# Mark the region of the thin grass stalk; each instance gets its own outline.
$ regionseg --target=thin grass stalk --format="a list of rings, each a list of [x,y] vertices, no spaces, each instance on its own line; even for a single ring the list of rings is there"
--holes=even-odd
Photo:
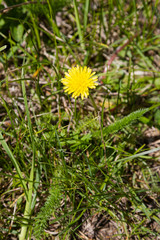
[[[89,10],[90,0],[86,0],[85,2],[84,15],[84,27],[83,32],[85,33],[87,25],[88,15]]]
[[[35,157],[35,145],[34,140],[31,123],[30,115],[28,107],[27,98],[26,94],[25,81],[22,81],[22,89],[25,106],[27,116],[28,124],[29,131],[32,145],[33,156],[32,161],[32,166],[31,168],[29,181],[28,188],[28,199],[26,200],[26,204],[24,214],[24,218],[23,225],[21,228],[21,232],[19,236],[19,240],[24,240],[26,239],[26,235],[28,227],[28,221],[30,217],[32,208],[31,209],[32,199],[32,195],[34,187],[34,175]],[[23,68],[22,70],[22,80],[23,78]]]
[[[85,47],[83,39],[83,35],[81,30],[81,26],[79,16],[77,5],[77,1],[75,0],[73,0],[74,9],[75,13],[76,22],[79,36],[81,46],[84,51],[85,49]]]
[[[74,106],[74,117],[76,124],[77,122],[77,99],[75,99]]]
[[[4,8],[0,10],[0,14],[2,14],[6,13],[11,10],[15,8],[16,8],[26,5],[33,4],[37,4],[37,1],[31,1],[33,2],[29,1],[28,2],[24,2],[17,4]],[[46,4],[46,2],[41,2],[41,4]]]
[[[41,49],[41,42],[39,32],[37,27],[36,24],[35,20],[31,12],[30,14],[31,20],[33,24],[33,26],[35,33],[37,41],[38,49]]]
[[[94,100],[91,94],[89,94],[89,97],[92,103],[95,110],[96,114],[98,114],[98,109]]]
[[[14,131],[15,136],[16,135],[15,126],[13,121],[11,115],[10,111],[4,99],[1,97],[1,99],[3,103],[3,105],[6,110],[8,115],[11,122],[11,125]]]
[[[56,53],[57,53],[58,53],[57,44],[56,36],[57,36],[61,39],[62,38],[63,40],[63,37],[62,37],[59,29],[56,22],[56,18],[54,16],[53,18],[52,9],[50,3],[50,2],[51,1],[47,0],[49,10],[49,14],[47,14],[47,18],[52,27],[54,37],[54,41],[56,48]],[[67,57],[66,46],[65,48],[64,44],[62,44],[62,50],[63,54]],[[59,64],[59,57],[58,60],[56,55],[56,61],[58,61]],[[55,54],[57,55],[58,55],[58,54]]]

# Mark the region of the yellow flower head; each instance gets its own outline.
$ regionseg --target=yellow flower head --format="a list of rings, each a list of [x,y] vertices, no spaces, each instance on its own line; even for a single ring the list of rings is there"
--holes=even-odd
[[[73,67],[66,72],[65,74],[65,78],[62,78],[61,81],[64,85],[65,92],[69,92],[67,93],[70,94],[72,93],[72,97],[76,98],[81,95],[81,98],[87,97],[89,94],[89,88],[93,89],[94,88],[99,84],[96,82],[98,78],[95,75],[94,77],[95,73],[94,71],[93,74],[91,69],[86,67],[87,66],[83,67],[77,65],[76,67]]]

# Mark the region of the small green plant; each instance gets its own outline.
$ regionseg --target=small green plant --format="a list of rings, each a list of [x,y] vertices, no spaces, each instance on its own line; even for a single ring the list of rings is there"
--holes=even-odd
[[[38,239],[54,239],[58,238],[63,240],[80,239],[138,239],[158,239],[160,222],[159,211],[159,167],[160,85],[159,44],[160,40],[159,29],[159,1],[126,1],[52,0],[41,1],[4,0],[0,2],[0,145],[0,161],[1,165],[0,180],[0,207],[1,213],[0,238],[25,240]]]

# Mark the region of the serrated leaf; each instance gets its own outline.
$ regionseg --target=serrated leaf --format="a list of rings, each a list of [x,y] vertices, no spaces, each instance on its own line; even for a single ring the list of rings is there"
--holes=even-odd
[[[108,135],[118,131],[122,129],[128,125],[132,124],[131,123],[139,118],[149,110],[147,107],[146,109],[144,109],[138,110],[130,114],[122,119],[119,120],[112,124],[107,127],[104,128],[104,132],[103,133],[104,135]]]

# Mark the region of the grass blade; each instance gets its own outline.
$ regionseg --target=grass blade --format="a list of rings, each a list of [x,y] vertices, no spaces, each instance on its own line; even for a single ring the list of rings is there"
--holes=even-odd
[[[74,9],[75,13],[76,22],[79,36],[81,46],[84,51],[85,47],[83,40],[83,35],[81,30],[81,26],[79,17],[77,5],[77,1],[75,0],[73,0]]]
[[[27,191],[27,187],[25,182],[21,171],[17,162],[17,161],[14,156],[8,145],[3,137],[2,133],[0,131],[0,141],[4,149],[10,158],[13,164],[16,169],[16,171],[19,176],[19,178],[21,182],[24,189],[25,194],[26,198],[28,198]]]

